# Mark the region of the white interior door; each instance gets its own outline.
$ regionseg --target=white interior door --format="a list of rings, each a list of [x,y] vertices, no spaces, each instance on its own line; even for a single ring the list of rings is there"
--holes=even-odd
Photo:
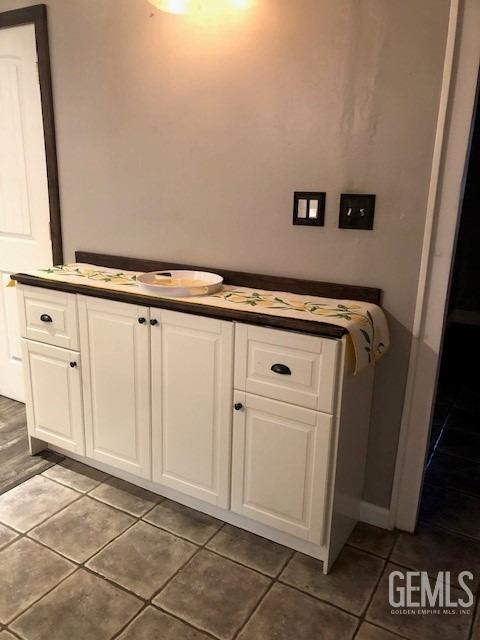
[[[20,26],[0,29],[0,394],[19,400],[24,400],[24,386],[21,362],[21,347],[18,333],[15,288],[6,288],[10,273],[52,265],[52,249],[49,224],[50,216],[41,99],[37,65],[37,56],[34,24]]]

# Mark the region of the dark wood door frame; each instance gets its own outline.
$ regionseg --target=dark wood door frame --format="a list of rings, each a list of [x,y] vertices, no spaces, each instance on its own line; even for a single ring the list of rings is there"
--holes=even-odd
[[[57,158],[52,89],[47,17],[47,6],[42,4],[32,6],[0,13],[0,28],[17,26],[34,23],[36,42],[43,122],[45,146],[50,214],[50,228],[53,258],[53,264],[63,264],[63,255]]]

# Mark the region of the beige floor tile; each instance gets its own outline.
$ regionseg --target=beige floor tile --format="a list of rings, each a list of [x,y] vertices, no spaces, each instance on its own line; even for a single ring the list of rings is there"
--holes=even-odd
[[[83,563],[100,549],[134,523],[135,519],[127,514],[88,497],[83,497],[67,507],[30,532],[30,536],[78,563]]]
[[[45,596],[11,624],[12,630],[27,640],[108,640],[132,619],[142,606],[142,601],[113,586],[101,578],[79,569],[59,586]]]
[[[367,622],[363,622],[356,636],[355,635],[355,640],[401,640],[401,636],[397,635],[373,625]]]
[[[207,547],[233,560],[273,577],[277,576],[294,552],[290,549],[261,537],[230,525],[225,525],[208,544]]]
[[[49,517],[74,500],[80,497],[78,493],[71,489],[54,482],[40,475],[38,475],[0,496],[0,521],[18,531],[25,532]]]
[[[132,515],[137,517],[141,517],[163,499],[159,496],[142,488],[114,477],[108,479],[90,492],[90,495],[103,502],[117,508],[127,512]]]
[[[18,640],[18,637],[11,634],[8,630],[3,630],[5,631],[0,632],[0,640]]]
[[[76,569],[73,564],[35,542],[22,537],[0,553],[0,622],[6,624],[57,584]]]
[[[380,556],[386,558],[392,549],[398,534],[396,531],[391,531],[377,527],[361,522],[359,522],[354,529],[347,543],[350,545],[360,549]]]
[[[144,517],[146,521],[162,528],[174,534],[178,535],[201,545],[208,541],[222,525],[222,522],[208,515],[170,500],[164,500]]]
[[[42,473],[45,476],[81,492],[85,493],[91,490],[107,479],[108,474],[69,458],[65,458],[63,461]]]
[[[1,549],[8,544],[18,537],[19,534],[11,529],[3,525],[0,525],[0,549]]]
[[[391,556],[391,561],[419,571],[426,571],[436,579],[438,571],[451,571],[452,584],[458,585],[457,579],[459,572],[467,570],[474,574],[474,589],[478,590],[480,578],[480,542],[475,541],[439,530],[433,529],[420,525],[415,536],[404,532],[400,534]]]
[[[239,635],[239,640],[315,640],[349,640],[353,637],[358,621],[355,617],[329,605],[288,587],[277,583],[272,588]]]
[[[340,607],[356,615],[362,615],[369,601],[384,567],[384,560],[351,547],[346,546],[337,559],[328,575],[323,575],[323,566],[321,562],[303,554],[296,553],[280,576],[280,580],[328,602]]]
[[[471,640],[480,640],[480,606],[478,603],[477,605],[477,609],[471,635]]]
[[[197,627],[223,640],[230,640],[246,620],[270,584],[270,579],[205,550],[197,554],[192,560],[166,587],[154,600],[154,604]]]
[[[156,527],[140,521],[101,551],[87,563],[88,568],[101,574],[144,598],[151,598],[166,582],[197,550],[196,546]]]
[[[139,615],[126,629],[118,638],[118,640],[209,640],[209,637],[184,623],[152,607],[149,607],[142,611]]]

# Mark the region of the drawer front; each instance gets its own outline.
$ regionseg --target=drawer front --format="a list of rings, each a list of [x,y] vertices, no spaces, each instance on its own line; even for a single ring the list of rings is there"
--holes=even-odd
[[[19,307],[22,337],[41,342],[69,349],[79,350],[76,295],[34,287],[21,287],[19,291]]]
[[[266,328],[237,324],[236,329],[235,374],[235,388],[240,390],[331,414],[334,413],[339,344],[337,340],[329,339]]]

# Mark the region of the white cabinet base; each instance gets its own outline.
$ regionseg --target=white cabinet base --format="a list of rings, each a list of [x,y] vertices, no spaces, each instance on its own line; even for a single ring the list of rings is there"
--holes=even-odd
[[[27,411],[31,454],[35,454],[48,447],[190,507],[323,561],[327,573],[360,517],[374,367],[352,374],[352,343],[346,336],[339,340],[246,325],[89,296],[20,290],[27,382]]]
[[[110,466],[92,458],[73,454],[59,447],[53,446],[47,446],[50,450],[66,456],[136,485],[191,508],[200,511],[234,526],[238,527],[319,560],[323,562],[323,571],[325,575],[329,570],[334,559],[329,564],[327,547],[314,544],[260,523],[243,516],[190,496],[183,493]]]

